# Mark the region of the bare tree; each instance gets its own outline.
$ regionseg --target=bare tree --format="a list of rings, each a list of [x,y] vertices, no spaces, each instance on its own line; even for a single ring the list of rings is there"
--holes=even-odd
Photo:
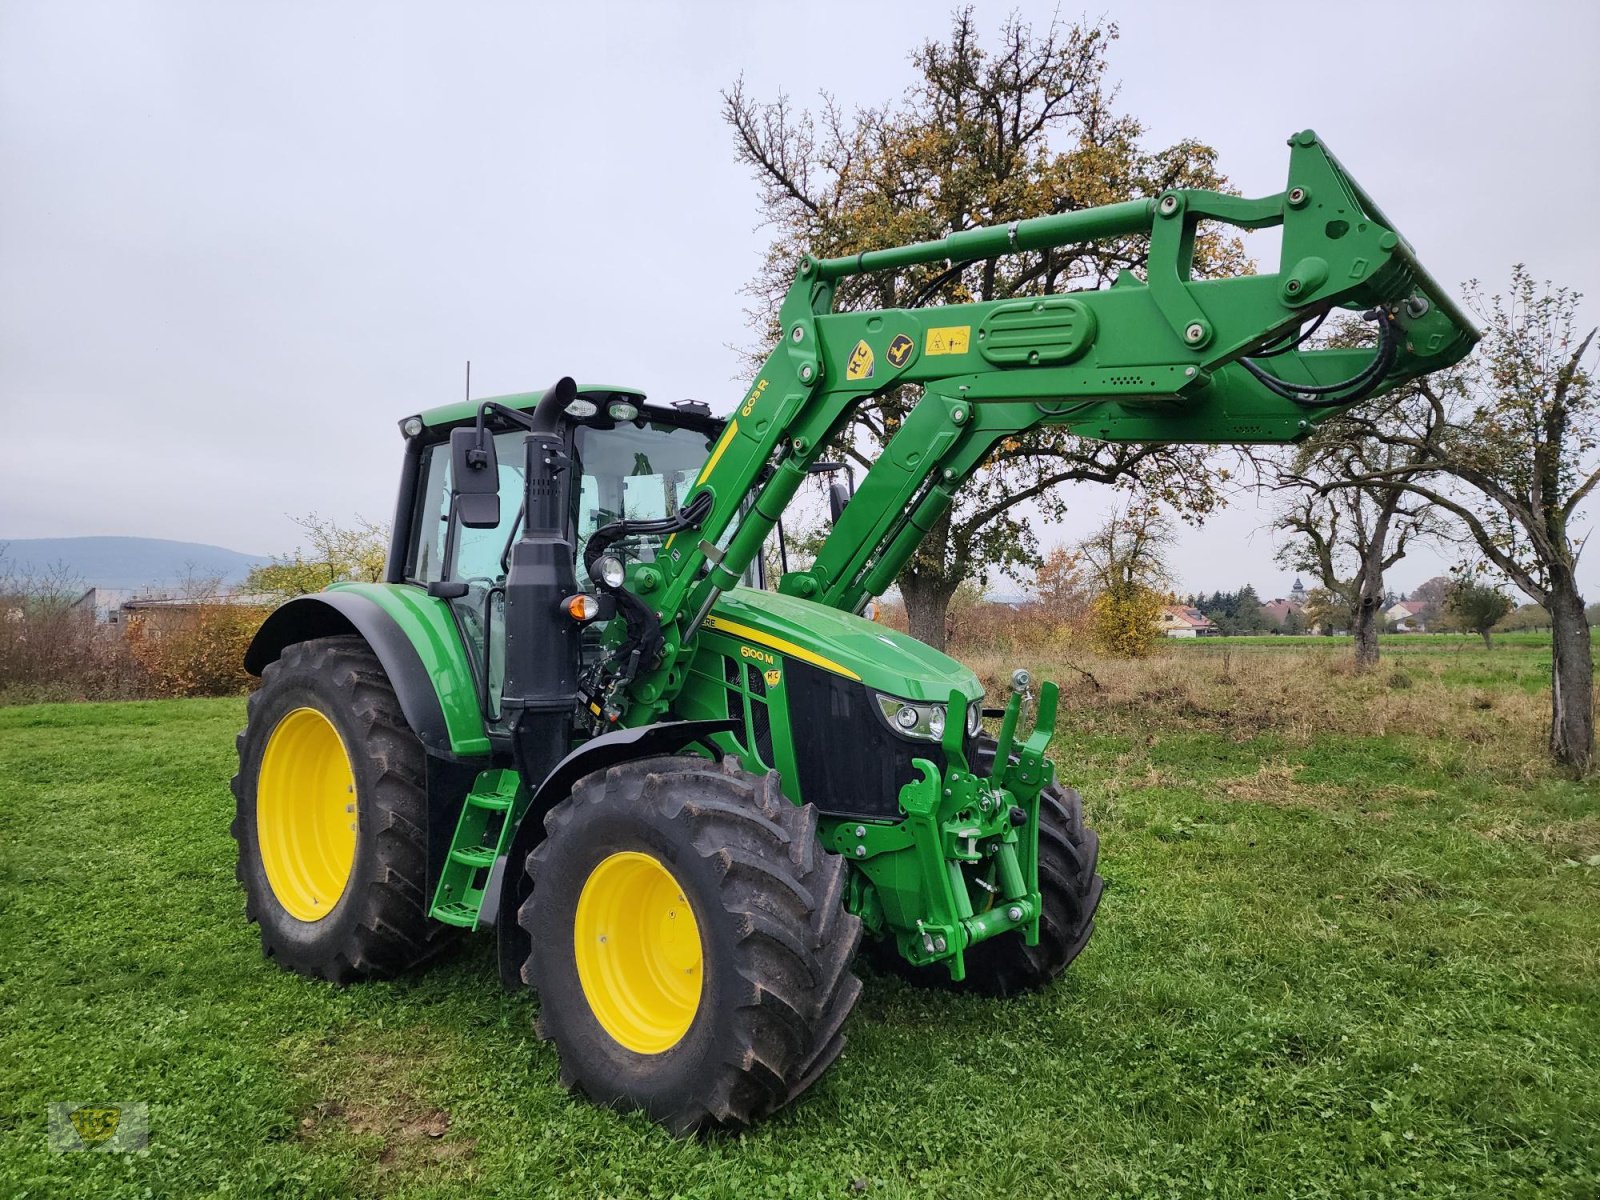
[[[1590,361],[1596,330],[1579,333],[1577,292],[1536,282],[1521,265],[1514,268],[1509,293],[1485,298],[1477,282],[1467,285],[1468,298],[1488,327],[1480,350],[1457,368],[1416,381],[1406,393],[1411,402],[1341,419],[1375,443],[1406,456],[1400,464],[1377,463],[1328,486],[1363,488],[1378,484],[1394,485],[1452,515],[1466,532],[1475,551],[1550,615],[1553,646],[1550,752],[1558,762],[1582,774],[1592,766],[1594,752],[1593,665],[1588,621],[1575,572],[1585,539],[1573,531],[1579,509],[1600,484],[1600,399]]]
[[[1285,566],[1313,574],[1335,612],[1341,614],[1351,628],[1356,666],[1365,669],[1378,664],[1386,572],[1403,558],[1412,542],[1435,533],[1437,522],[1429,505],[1393,482],[1377,481],[1366,486],[1325,489],[1328,482],[1413,461],[1412,453],[1356,437],[1351,427],[1335,420],[1301,448],[1280,477],[1280,485],[1296,492],[1275,520],[1275,528],[1291,535],[1277,556]]]

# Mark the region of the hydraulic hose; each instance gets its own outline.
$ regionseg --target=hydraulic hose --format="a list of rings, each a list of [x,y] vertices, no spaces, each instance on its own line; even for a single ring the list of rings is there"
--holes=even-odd
[[[1249,358],[1240,359],[1239,364],[1275,395],[1304,407],[1320,408],[1352,404],[1364,398],[1376,389],[1393,366],[1401,342],[1396,319],[1385,309],[1375,308],[1362,315],[1366,319],[1379,324],[1379,343],[1372,360],[1357,374],[1339,383],[1329,385],[1291,384],[1268,371]],[[1259,357],[1272,357],[1297,347],[1313,332],[1323,318],[1319,317],[1314,325],[1288,345],[1275,349]]]
[[[622,586],[608,584],[597,569],[599,561],[615,543],[628,536],[672,534],[699,525],[709,513],[713,500],[712,492],[702,491],[687,505],[668,517],[643,520],[615,520],[596,530],[589,539],[584,552],[585,571],[597,589],[613,598],[627,634],[599,669],[590,695],[596,696],[613,684],[627,684],[635,676],[641,663],[653,664],[659,656],[664,642],[660,620],[653,608]]]

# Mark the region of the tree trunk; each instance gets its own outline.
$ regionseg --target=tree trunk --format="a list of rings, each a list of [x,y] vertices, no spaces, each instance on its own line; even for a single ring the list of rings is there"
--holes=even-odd
[[[909,632],[913,637],[942,652],[947,646],[947,618],[950,603],[955,591],[955,585],[947,585],[943,582],[923,582],[902,577],[899,583],[906,608]]]
[[[1492,643],[1491,632],[1489,628],[1485,628],[1478,631],[1484,643],[1486,650],[1492,649]]]
[[[1593,666],[1589,627],[1583,601],[1570,574],[1563,572],[1561,578],[1553,579],[1547,606],[1551,617],[1553,654],[1550,752],[1556,761],[1580,774],[1586,773],[1592,765],[1594,746],[1593,693]]]
[[[1357,669],[1363,670],[1375,667],[1379,660],[1378,625],[1378,603],[1363,598],[1355,607],[1352,613],[1352,635],[1354,647],[1354,659]]]
[[[1355,667],[1358,671],[1371,669],[1379,663],[1379,630],[1382,622],[1384,579],[1384,557],[1389,535],[1390,520],[1401,494],[1393,491],[1383,503],[1366,544],[1361,548],[1362,562],[1355,579],[1356,599],[1352,614],[1352,631]]]

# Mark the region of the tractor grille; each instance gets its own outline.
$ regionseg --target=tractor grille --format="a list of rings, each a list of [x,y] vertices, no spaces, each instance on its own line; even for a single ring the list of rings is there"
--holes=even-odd
[[[941,745],[894,734],[873,710],[874,697],[866,686],[791,658],[785,664],[790,723],[800,741],[795,750],[800,799],[831,815],[897,820],[903,817],[897,800],[901,788],[918,777],[912,759],[924,758],[944,770],[947,762]],[[969,764],[975,768],[975,743],[965,746]],[[947,719],[964,720],[964,714],[947,715]]]

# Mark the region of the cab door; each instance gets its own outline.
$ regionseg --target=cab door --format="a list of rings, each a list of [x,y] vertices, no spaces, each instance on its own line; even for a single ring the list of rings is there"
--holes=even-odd
[[[524,489],[525,465],[522,449],[523,432],[513,431],[495,435],[499,479],[500,521],[494,528],[456,528],[451,538],[451,456],[448,441],[429,448],[424,454],[415,524],[416,540],[407,569],[407,580],[420,584],[453,583],[465,586],[463,593],[447,597],[470,662],[485,717],[490,724],[498,724],[505,673],[505,582],[512,542],[520,529]]]

